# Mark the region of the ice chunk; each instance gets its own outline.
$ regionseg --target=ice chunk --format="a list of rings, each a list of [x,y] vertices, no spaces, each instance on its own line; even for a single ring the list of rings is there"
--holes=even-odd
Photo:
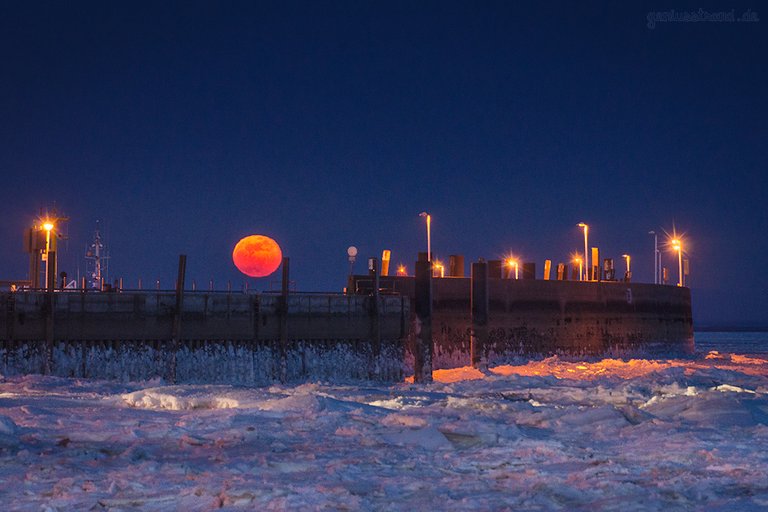
[[[0,415],[0,435],[5,435],[12,436],[17,434],[18,428],[14,421],[10,418],[4,415]]]

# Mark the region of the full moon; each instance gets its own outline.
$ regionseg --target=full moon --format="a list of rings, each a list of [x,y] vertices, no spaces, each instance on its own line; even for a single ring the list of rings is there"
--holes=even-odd
[[[252,235],[241,239],[236,245],[233,251],[232,257],[235,265],[241,272],[251,277],[265,277],[275,272],[282,262],[282,252],[276,241],[266,236],[260,235]]]

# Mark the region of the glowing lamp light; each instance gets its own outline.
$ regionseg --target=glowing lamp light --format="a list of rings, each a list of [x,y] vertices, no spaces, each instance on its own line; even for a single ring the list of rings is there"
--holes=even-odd
[[[265,277],[270,275],[275,272],[282,262],[282,252],[276,241],[266,236],[260,235],[251,235],[240,240],[236,245],[232,254],[233,261],[236,267],[244,274],[251,277]]]
[[[587,281],[591,280],[589,276],[590,271],[589,267],[588,244],[588,231],[589,227],[586,223],[582,222],[577,225],[583,229],[584,239],[584,271],[585,275],[583,280]]]
[[[519,266],[518,262],[514,259],[509,257],[506,261],[507,266],[512,267],[514,267],[515,271],[515,280],[519,279]]]
[[[678,253],[679,275],[679,280],[677,286],[682,288],[683,284],[683,276],[682,253],[682,241],[677,238],[673,238],[671,242],[673,250]]]
[[[574,263],[578,264],[579,268],[579,280],[582,281],[584,280],[583,270],[582,263],[582,258],[578,256],[574,256],[573,261]]]
[[[424,217],[426,220],[427,242],[427,260],[432,262],[431,243],[431,215],[424,211],[419,214],[420,217]]]
[[[400,276],[407,276],[407,270],[405,266],[401,264],[397,268],[397,275]]]
[[[49,221],[46,221],[43,225],[44,230],[49,232],[54,228],[54,224]]]

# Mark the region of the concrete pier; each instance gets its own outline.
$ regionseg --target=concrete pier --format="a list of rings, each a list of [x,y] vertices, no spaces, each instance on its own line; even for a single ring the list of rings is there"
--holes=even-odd
[[[107,378],[140,379],[159,376],[178,381],[257,383],[322,378],[396,381],[413,372],[417,381],[428,382],[433,369],[503,364],[516,358],[555,355],[676,355],[694,352],[690,289],[673,286],[619,282],[590,282],[483,278],[480,268],[474,269],[475,287],[470,278],[432,278],[428,261],[417,263],[418,277],[354,276],[350,279],[351,294],[184,292],[182,302],[175,292],[104,292],[64,291],[52,293],[27,291],[0,293],[0,374],[31,373]]]
[[[490,366],[521,357],[544,357],[555,354],[586,355],[646,356],[655,354],[666,355],[690,354],[694,352],[693,324],[690,289],[683,287],[613,281],[591,282],[492,278],[489,273],[487,323],[483,328],[479,315],[477,333],[487,332],[486,340],[478,340],[477,356],[485,355]],[[432,280],[432,311],[433,369],[460,367],[473,364],[472,353],[472,282],[470,278],[437,278]],[[415,296],[415,280],[410,277],[389,277],[381,281],[382,290],[410,297]],[[355,276],[351,282],[353,289],[363,294],[367,293],[368,283],[363,276]]]

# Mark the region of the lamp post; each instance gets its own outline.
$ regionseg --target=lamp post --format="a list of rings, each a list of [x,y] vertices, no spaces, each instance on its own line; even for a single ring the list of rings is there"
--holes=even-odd
[[[625,275],[625,282],[630,282],[631,280],[631,271],[630,262],[631,258],[629,254],[624,254],[621,256],[625,259],[626,263],[626,267],[627,269]]]
[[[426,217],[427,242],[427,258],[431,263],[431,215],[426,212],[420,213],[420,217]]]
[[[50,280],[50,260],[49,256],[51,245],[51,232],[54,228],[54,224],[48,220],[43,223],[43,228],[46,232],[45,260],[46,264],[45,268],[46,284],[46,289]]]
[[[583,277],[582,259],[579,257],[577,257],[573,260],[577,263],[579,267],[579,281],[583,281],[584,275]]]
[[[681,287],[683,286],[683,279],[682,256],[682,243],[680,239],[672,239],[672,246],[675,251],[677,251],[678,255],[679,273],[679,277],[678,286]]]
[[[658,248],[658,234],[652,230],[647,233],[654,235],[654,284],[660,284],[660,277],[661,257],[660,252]]]
[[[589,282],[590,278],[589,276],[590,270],[589,264],[588,249],[588,225],[582,222],[578,224],[578,228],[579,227],[583,228],[584,236],[584,268],[585,276],[584,280]]]
[[[519,280],[519,265],[517,261],[513,259],[508,259],[506,264],[510,267],[514,267],[515,273],[515,280]]]

